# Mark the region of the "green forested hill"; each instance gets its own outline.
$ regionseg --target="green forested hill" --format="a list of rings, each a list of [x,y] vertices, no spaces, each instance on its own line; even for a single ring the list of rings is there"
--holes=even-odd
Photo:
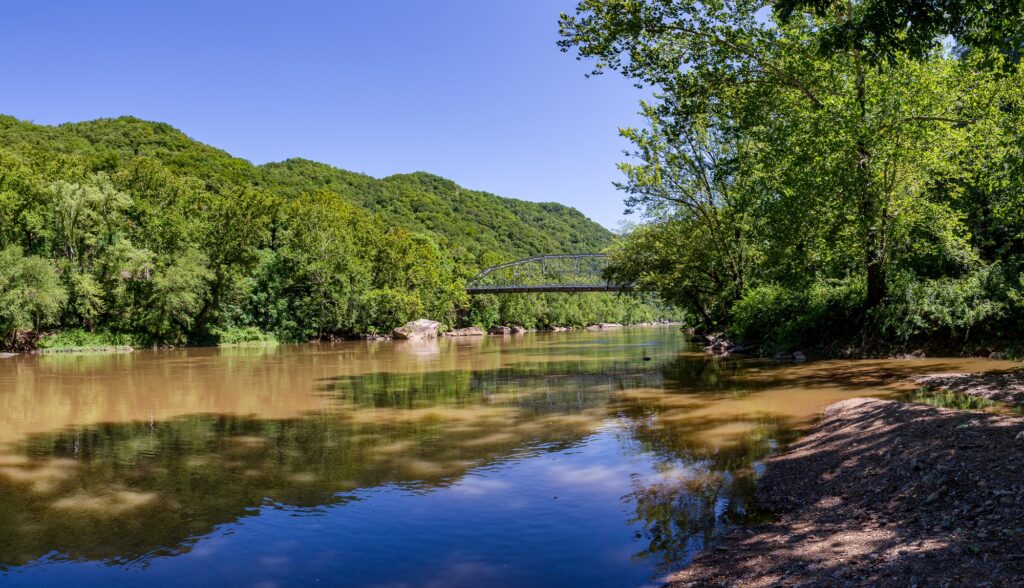
[[[229,338],[241,330],[271,332],[290,340],[384,330],[422,315],[453,324],[456,309],[469,307],[463,283],[482,266],[534,254],[601,250],[612,242],[612,234],[575,210],[561,205],[531,203],[462,188],[448,180],[422,172],[378,179],[301,159],[259,166],[193,140],[171,126],[127,117],[45,127],[0,115],[0,345],[12,347],[28,334],[50,329],[95,331],[146,343],[187,343]],[[603,296],[536,296],[476,299],[469,310],[471,319],[483,325],[499,322],[535,326],[649,318],[634,301]]]
[[[261,182],[268,188],[288,196],[319,189],[334,191],[352,203],[379,214],[393,224],[412,230],[431,232],[458,259],[478,259],[487,252],[520,257],[545,253],[600,251],[611,243],[611,233],[575,210],[557,203],[536,203],[500,197],[484,192],[464,189],[450,180],[423,172],[395,175],[380,180],[307,160],[293,159],[261,166]]]
[[[170,125],[126,117],[50,126],[37,125],[0,115],[0,146],[38,155],[59,153],[89,161],[91,167],[113,167],[137,157],[152,157],[177,174],[201,179],[214,189],[225,189],[242,184],[260,187],[289,199],[317,191],[332,191],[354,205],[379,215],[384,222],[410,230],[433,233],[438,243],[459,260],[470,265],[487,253],[506,259],[543,253],[598,251],[610,245],[612,234],[574,209],[555,203],[534,203],[461,188],[452,181],[423,172],[396,175],[380,179],[307,160],[295,159],[258,166],[192,139]]]

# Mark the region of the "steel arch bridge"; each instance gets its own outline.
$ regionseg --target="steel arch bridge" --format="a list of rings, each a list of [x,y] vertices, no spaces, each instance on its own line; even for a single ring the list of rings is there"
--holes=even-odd
[[[582,253],[578,254],[557,254],[537,256],[498,265],[484,269],[468,283],[466,290],[469,295],[509,293],[562,292],[580,293],[585,292],[624,292],[633,290],[633,285],[615,284],[605,279],[604,272],[607,266],[607,255],[600,253]]]

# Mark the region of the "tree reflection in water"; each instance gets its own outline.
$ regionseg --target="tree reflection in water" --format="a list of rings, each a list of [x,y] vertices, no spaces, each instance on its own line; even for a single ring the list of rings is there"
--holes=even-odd
[[[391,489],[420,498],[498,474],[502,467],[554,459],[570,461],[599,443],[613,448],[587,454],[586,468],[612,478],[615,499],[624,493],[630,515],[618,521],[606,544],[630,549],[637,563],[662,572],[687,562],[727,527],[761,517],[752,499],[758,465],[832,401],[878,391],[906,371],[973,371],[988,366],[933,359],[927,365],[886,362],[824,362],[795,366],[713,359],[690,351],[677,330],[661,330],[434,343],[430,346],[364,345],[313,346],[256,352],[193,350],[102,358],[22,358],[0,365],[0,571],[37,561],[36,569],[54,561],[98,561],[117,566],[143,567],[162,557],[186,553],[217,529],[273,509],[305,509],[310,512],[355,509],[372,490]],[[522,492],[549,520],[508,519],[508,533],[535,526],[554,531],[579,524],[523,488]],[[581,499],[592,480],[567,467],[568,475],[533,487],[535,492],[583,490]],[[574,504],[573,517],[600,505]],[[495,510],[484,504],[467,516]],[[466,525],[455,521],[453,536]]]

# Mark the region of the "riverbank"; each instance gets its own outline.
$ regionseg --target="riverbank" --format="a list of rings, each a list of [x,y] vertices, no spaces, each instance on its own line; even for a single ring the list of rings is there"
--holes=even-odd
[[[1014,404],[1024,404],[1024,369],[1004,372],[972,373],[957,373],[935,374],[912,378],[915,383],[933,389],[946,390],[992,401]]]
[[[253,347],[274,346],[281,343],[272,335],[251,327],[236,329],[215,331],[209,344],[192,344],[181,346],[169,345],[149,346],[137,343],[131,335],[84,331],[79,329],[38,334],[27,332],[18,340],[23,343],[9,350],[0,346],[0,357],[12,357],[26,353],[129,353],[137,349],[147,348],[160,349],[216,347],[224,348],[235,347]],[[562,333],[576,331],[599,331],[627,327],[631,328],[680,326],[682,323],[665,321],[627,324],[611,323],[599,323],[587,326],[551,326],[539,329],[527,329],[519,326],[505,327],[493,327],[486,331],[478,327],[469,327],[431,334],[428,338],[500,335],[520,335],[528,333]],[[308,341],[314,343],[367,340],[372,341],[392,341],[392,333],[378,333],[374,332],[346,337],[327,337]]]
[[[1020,586],[1024,581],[1024,418],[954,410],[893,401],[856,398],[829,405],[818,425],[784,454],[770,459],[757,493],[763,505],[779,516],[775,522],[730,533],[723,542],[673,577],[670,586],[958,586],[963,585]]]

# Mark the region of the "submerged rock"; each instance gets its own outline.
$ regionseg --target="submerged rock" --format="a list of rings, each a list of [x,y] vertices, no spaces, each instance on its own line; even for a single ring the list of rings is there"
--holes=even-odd
[[[426,319],[418,319],[418,320],[407,323],[401,327],[394,329],[392,333],[393,338],[398,339],[410,340],[419,339],[428,339],[437,338],[440,326],[439,322]]]

